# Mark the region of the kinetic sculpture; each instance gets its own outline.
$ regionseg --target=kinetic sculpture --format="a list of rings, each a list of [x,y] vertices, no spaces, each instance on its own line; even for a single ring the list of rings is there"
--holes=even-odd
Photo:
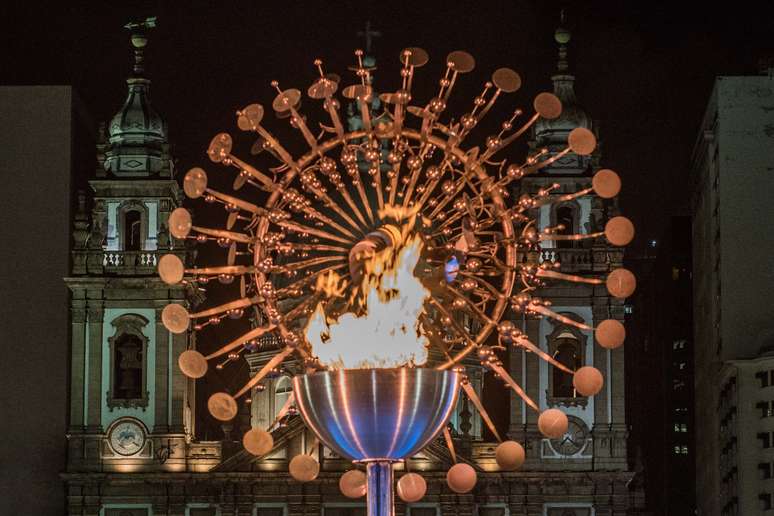
[[[521,88],[520,75],[507,68],[496,69],[467,114],[443,122],[442,116],[459,77],[474,69],[474,57],[463,51],[449,53],[436,95],[423,105],[411,96],[415,72],[429,61],[425,50],[410,47],[401,52],[400,88],[377,97],[362,51],[356,51],[356,83],[340,88],[340,77],[324,72],[320,59],[314,63],[319,75],[306,94],[320,103],[328,119],[315,128],[300,111],[301,91],[276,88],[272,110],[299,132],[308,148],[296,157],[264,126],[264,107],[254,103],[237,112],[237,127],[259,136],[251,151],[267,160],[263,167],[252,166],[232,153],[232,137],[224,132],[214,137],[207,152],[211,161],[235,169],[234,190],[248,185],[256,191],[238,198],[212,189],[202,168],[191,169],[183,179],[186,196],[222,204],[228,214],[224,230],[194,225],[189,211],[178,207],[168,220],[174,238],[216,242],[228,251],[224,265],[189,269],[172,253],[159,259],[159,273],[164,282],[202,284],[212,279],[240,285],[237,299],[193,314],[179,303],[165,307],[162,321],[172,333],[199,329],[254,309],[260,322],[247,332],[206,356],[192,349],[179,356],[180,369],[191,379],[205,375],[210,361],[234,362],[261,338],[273,333],[283,344],[275,356],[236,393],[215,392],[207,402],[211,416],[226,422],[237,415],[237,401],[293,353],[307,370],[293,379],[294,393],[279,413],[281,418],[294,405],[319,440],[341,456],[366,465],[368,480],[357,468],[342,475],[340,487],[348,497],[368,496],[369,515],[393,513],[392,465],[417,453],[444,429],[461,387],[499,441],[497,430],[466,377],[462,361],[473,354],[536,411],[540,409],[501,365],[494,350],[508,346],[522,348],[572,375],[577,392],[588,397],[602,389],[603,376],[592,366],[572,371],[534,344],[504,315],[508,312],[555,319],[595,333],[599,345],[612,349],[624,343],[623,324],[612,318],[592,327],[555,313],[535,292],[548,280],[605,284],[612,295],[622,299],[632,294],[636,282],[630,271],[616,268],[603,278],[564,274],[558,262],[539,261],[541,242],[604,238],[616,247],[629,244],[635,232],[629,219],[614,216],[599,233],[566,235],[561,226],[538,228],[534,213],[539,206],[594,194],[607,199],[617,196],[621,180],[611,169],[596,172],[591,187],[572,194],[555,195],[556,185],[511,201],[508,186],[570,153],[589,155],[596,147],[595,134],[581,127],[570,132],[567,148],[552,155],[544,148],[521,163],[509,163],[500,156],[540,118],[552,119],[561,115],[561,101],[550,92],[535,97],[533,115],[516,110],[479,146],[465,141],[500,98]],[[555,439],[567,432],[568,418],[556,408],[542,411],[538,423],[542,434]],[[460,493],[470,491],[477,481],[474,469],[460,461],[446,475],[450,489]],[[502,469],[516,469],[525,460],[522,445],[508,440],[497,447],[496,460]],[[396,483],[399,496],[406,502],[421,500],[426,486],[420,475],[408,472]],[[316,478],[320,465],[312,455],[302,454],[290,461],[290,473],[301,482]],[[255,428],[244,436],[245,449],[261,457],[274,446],[270,432]],[[359,113],[356,127],[343,127],[337,90]],[[444,430],[446,441],[454,455],[450,434]]]

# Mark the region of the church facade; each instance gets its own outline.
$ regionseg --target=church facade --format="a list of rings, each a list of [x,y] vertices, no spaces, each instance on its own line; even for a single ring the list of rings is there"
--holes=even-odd
[[[195,306],[203,301],[202,294],[191,287],[167,285],[157,278],[156,267],[160,254],[175,253],[188,265],[194,261],[189,245],[170,236],[166,222],[171,211],[182,204],[182,196],[169,148],[166,123],[151,105],[143,58],[147,25],[133,29],[135,63],[124,105],[102,131],[103,137],[97,146],[98,167],[90,183],[90,194],[79,196],[73,231],[72,272],[65,280],[71,294],[71,373],[67,471],[63,473],[70,516],[301,516],[359,516],[365,513],[365,500],[348,500],[339,491],[338,478],[350,465],[316,442],[297,416],[287,419],[274,432],[274,448],[267,458],[258,459],[241,449],[241,434],[252,426],[268,427],[290,394],[293,364],[261,384],[232,425],[224,425],[222,440],[204,442],[196,432],[196,384],[180,372],[176,359],[183,350],[197,347],[192,334],[171,334],[161,323],[161,309],[171,301]],[[534,343],[572,369],[592,364],[605,375],[605,388],[593,399],[576,395],[571,377],[522,351],[510,350],[504,364],[541,408],[560,407],[570,418],[570,428],[563,438],[549,441],[537,431],[537,417],[515,396],[508,399],[507,434],[526,448],[527,461],[518,472],[499,472],[494,459],[495,441],[489,439],[477,414],[463,396],[451,419],[457,453],[478,471],[478,484],[472,493],[458,496],[446,487],[445,474],[453,460],[443,443],[435,442],[408,463],[428,480],[428,491],[421,503],[396,505],[396,514],[417,516],[466,515],[499,516],[607,516],[637,514],[643,501],[627,462],[627,429],[624,417],[623,349],[607,350],[595,345],[592,333],[541,319],[513,318]],[[565,108],[557,120],[538,122],[530,147],[555,152],[565,147],[568,133],[576,127],[596,128],[577,102],[566,58],[569,32],[560,29],[555,36],[560,46],[560,62],[552,83]],[[623,319],[623,304],[609,296],[604,286],[575,284],[547,289],[539,295],[552,299],[554,311],[590,325],[607,318]],[[622,250],[603,244],[558,241],[546,243],[541,255],[529,259],[561,261],[563,272],[599,276],[622,264]],[[514,196],[558,184],[553,196],[589,187],[601,157],[569,155],[519,184]],[[588,196],[540,208],[540,226],[563,224],[567,233],[591,233],[617,211],[617,205]],[[287,472],[289,458],[303,451],[315,453],[322,467],[318,479],[304,484],[294,481]],[[245,358],[254,374],[270,359],[270,342]],[[487,400],[486,376],[480,371],[470,376],[475,389]]]

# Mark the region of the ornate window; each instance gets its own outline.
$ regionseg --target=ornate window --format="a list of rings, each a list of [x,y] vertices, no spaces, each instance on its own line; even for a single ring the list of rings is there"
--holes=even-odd
[[[573,334],[565,332],[558,336],[555,340],[555,349],[552,354],[554,359],[568,368],[575,371],[580,365],[580,356],[581,352],[578,339]],[[571,398],[576,396],[575,390],[573,386],[573,375],[558,368],[553,368],[553,373],[552,380],[554,397],[567,398]]]
[[[566,325],[557,324],[551,334],[546,337],[549,354],[556,360],[564,365],[569,369],[575,371],[586,363],[585,357],[586,336],[574,327]],[[576,392],[573,385],[573,375],[553,366],[549,366],[550,375],[548,381],[547,400],[549,405],[585,406],[588,400]],[[561,314],[576,320],[583,321],[580,317],[570,312]]]
[[[144,250],[145,242],[148,237],[148,223],[149,215],[148,210],[144,203],[136,200],[130,200],[124,202],[118,206],[117,212],[118,226],[118,234],[121,250],[128,251],[140,251]]]
[[[293,390],[290,377],[283,375],[276,380],[275,389],[274,412],[274,418],[276,418],[282,408],[285,404],[292,393]]]
[[[125,220],[124,225],[125,231],[123,243],[124,250],[138,251],[142,250],[142,220],[141,213],[136,210],[131,210],[124,213]]]
[[[552,226],[562,225],[563,229],[557,231],[558,234],[565,235],[571,235],[579,232],[579,218],[580,208],[578,204],[574,202],[570,202],[557,205],[552,213]],[[576,242],[571,240],[558,240],[555,247],[562,248],[571,248],[575,247]]]
[[[128,408],[140,408],[144,409],[148,406],[149,394],[147,387],[147,356],[149,339],[143,334],[142,329],[148,324],[148,320],[138,314],[123,314],[115,319],[110,323],[116,328],[113,336],[108,338],[110,352],[109,389],[107,393],[107,405],[111,410],[117,407]]]

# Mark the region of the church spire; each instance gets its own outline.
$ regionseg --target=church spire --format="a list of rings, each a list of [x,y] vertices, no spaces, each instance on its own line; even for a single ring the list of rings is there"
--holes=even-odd
[[[563,9],[560,16],[560,24],[554,34],[554,39],[559,45],[559,60],[557,66],[557,71],[562,74],[565,74],[569,68],[567,58],[567,45],[571,39],[571,32],[565,28],[565,13]]]
[[[572,34],[566,27],[566,19],[564,9],[561,14],[559,26],[554,32],[554,40],[558,46],[558,59],[556,71],[551,78],[553,85],[553,92],[560,100],[562,104],[562,112],[560,116],[552,120],[541,119],[534,125],[535,145],[540,147],[545,146],[557,152],[566,146],[568,134],[574,129],[579,127],[591,129],[592,124],[590,118],[584,109],[579,105],[574,88],[575,82],[575,77],[570,71],[568,56],[568,44],[570,43]],[[585,165],[578,168],[585,169]]]
[[[168,150],[166,123],[150,103],[150,81],[146,77],[144,51],[148,43],[148,32],[156,26],[156,17],[149,17],[143,21],[127,23],[124,27],[130,34],[130,40],[133,51],[133,63],[132,74],[127,80],[128,89],[126,99],[121,109],[114,115],[108,127],[108,142],[103,165],[106,172],[122,177],[148,177],[153,176],[172,177],[172,165]]]
[[[142,77],[144,73],[144,49],[148,43],[147,34],[149,30],[156,27],[156,17],[147,17],[144,21],[127,23],[124,28],[130,31],[130,37],[131,43],[134,49],[134,58],[133,75],[136,77]]]

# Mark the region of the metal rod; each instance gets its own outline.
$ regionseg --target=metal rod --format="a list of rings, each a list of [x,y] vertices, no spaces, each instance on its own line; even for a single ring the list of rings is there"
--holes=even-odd
[[[391,461],[374,461],[367,463],[367,512],[368,516],[394,516],[393,481],[393,469]]]

